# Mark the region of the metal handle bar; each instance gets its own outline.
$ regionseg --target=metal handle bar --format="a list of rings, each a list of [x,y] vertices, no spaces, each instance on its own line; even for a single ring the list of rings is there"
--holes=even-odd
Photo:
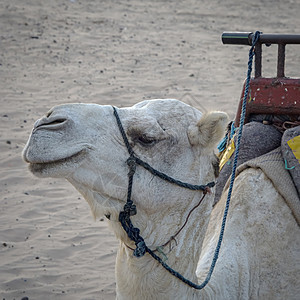
[[[258,43],[262,44],[300,44],[300,34],[266,34],[261,33],[260,36]],[[223,32],[222,36],[222,40],[223,44],[245,45],[247,45],[251,46],[252,44],[252,38],[254,34],[251,32]]]
[[[261,33],[258,42],[255,47],[255,78],[260,77],[262,72],[262,44],[270,45],[273,44],[278,44],[277,74],[277,77],[285,77],[284,71],[285,65],[285,48],[286,44],[300,44],[300,34],[265,34]],[[222,36],[222,40],[223,44],[246,45],[252,45],[252,37],[255,35],[251,32],[223,32]]]

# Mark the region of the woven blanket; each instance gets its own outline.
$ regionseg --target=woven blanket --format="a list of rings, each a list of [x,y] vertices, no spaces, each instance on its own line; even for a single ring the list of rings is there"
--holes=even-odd
[[[279,194],[283,197],[291,211],[297,222],[300,226],[300,200],[296,189],[293,181],[290,174],[285,168],[284,160],[282,156],[281,147],[279,147],[274,150],[268,153],[248,161],[239,166],[237,169],[236,178],[243,171],[248,168],[252,168],[261,169],[265,174],[271,181]],[[225,186],[224,191],[229,185],[229,179]]]

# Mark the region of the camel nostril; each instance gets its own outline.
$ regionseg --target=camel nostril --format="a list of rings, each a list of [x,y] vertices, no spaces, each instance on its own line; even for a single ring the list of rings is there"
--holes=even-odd
[[[46,118],[49,118],[53,112],[54,111],[50,111],[46,114]]]

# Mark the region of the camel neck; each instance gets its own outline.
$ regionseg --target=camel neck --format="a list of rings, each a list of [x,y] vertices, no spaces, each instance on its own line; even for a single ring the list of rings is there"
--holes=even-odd
[[[199,292],[188,286],[172,275],[147,253],[143,257],[137,258],[133,256],[133,251],[134,245],[121,242],[118,252],[116,265],[117,285],[117,289],[120,294],[119,299],[153,299],[158,297],[160,299],[191,299],[199,297]],[[177,237],[167,245],[156,252],[165,262],[182,275],[192,281],[197,283],[196,271],[197,263],[199,258],[204,235],[208,222],[210,209],[212,202],[212,195],[207,195],[200,207],[202,214],[195,212],[190,215],[188,222],[182,229]],[[177,231],[174,227],[174,222],[170,221],[169,226],[165,223],[162,227],[156,226],[148,221],[147,226],[148,231],[144,230],[146,244],[151,250],[155,250],[158,246],[163,244]],[[178,224],[178,229],[183,224],[190,210],[200,200],[198,195],[191,203],[190,207],[186,208],[186,213],[182,215],[180,224]]]

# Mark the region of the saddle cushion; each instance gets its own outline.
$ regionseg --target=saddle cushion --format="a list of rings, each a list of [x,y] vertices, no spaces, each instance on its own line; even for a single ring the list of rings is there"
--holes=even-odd
[[[281,145],[281,141],[282,135],[277,129],[270,125],[265,125],[259,122],[251,122],[244,125],[243,130],[240,147],[239,155],[237,164],[238,166],[250,160],[265,154],[277,148]],[[234,153],[223,167],[216,182],[216,190],[215,199],[214,203],[217,203],[220,198],[223,191],[224,186],[232,171],[233,160],[234,158]],[[238,130],[234,138],[234,142],[236,146]]]

